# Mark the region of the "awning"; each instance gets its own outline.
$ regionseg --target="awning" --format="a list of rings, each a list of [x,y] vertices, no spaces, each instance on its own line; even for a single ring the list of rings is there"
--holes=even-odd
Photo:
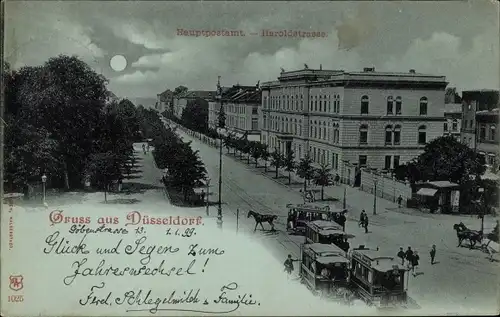
[[[420,188],[422,189],[418,190],[417,195],[426,196],[431,196],[431,197],[435,195],[437,191],[436,189],[428,188]]]

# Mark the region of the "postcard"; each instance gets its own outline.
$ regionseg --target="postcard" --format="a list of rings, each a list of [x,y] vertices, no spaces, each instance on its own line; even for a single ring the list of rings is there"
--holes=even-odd
[[[475,1],[2,1],[2,36],[1,173],[0,314],[7,316],[273,316],[495,315],[499,313],[499,189],[500,185],[499,110],[499,2]]]

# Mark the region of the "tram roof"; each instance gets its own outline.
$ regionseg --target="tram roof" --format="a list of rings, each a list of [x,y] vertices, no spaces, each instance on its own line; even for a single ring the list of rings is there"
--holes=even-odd
[[[324,265],[335,263],[349,263],[349,260],[344,256],[332,255],[328,255],[330,256],[324,256],[316,258],[316,261],[322,264],[326,264]]]
[[[331,244],[311,243],[313,244],[306,244],[305,246],[307,247],[315,253],[319,255],[319,256],[336,255],[338,254],[345,255],[345,251],[338,247],[338,246]]]
[[[352,250],[352,256],[354,257],[359,254],[363,258],[366,262],[366,260],[370,262],[370,267],[375,270],[381,272],[386,272],[394,270],[397,267],[398,270],[406,270],[406,268],[402,265],[400,261],[393,256],[385,255],[376,250],[372,250],[366,249],[368,250]]]
[[[299,209],[303,211],[310,212],[327,213],[332,212],[336,212],[336,209],[332,210],[331,206],[327,205],[313,204],[287,204],[286,207],[290,209]]]
[[[311,227],[316,227],[321,230],[327,230],[334,229],[338,230],[343,228],[342,227],[336,223],[332,221],[320,220],[317,220],[306,223]]]

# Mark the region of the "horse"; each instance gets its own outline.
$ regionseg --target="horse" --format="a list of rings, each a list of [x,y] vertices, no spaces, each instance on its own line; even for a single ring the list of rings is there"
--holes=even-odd
[[[483,236],[482,232],[481,231],[471,230],[466,227],[461,221],[459,224],[454,224],[453,228],[457,233],[458,242],[459,242],[457,247],[460,247],[464,239],[465,240],[469,240],[470,245],[470,249],[472,249],[478,242],[481,243]]]
[[[275,215],[265,214],[260,214],[251,210],[248,213],[247,218],[249,218],[252,216],[254,217],[256,224],[254,229],[254,233],[255,232],[258,225],[260,224],[262,228],[262,230],[265,230],[262,223],[264,222],[268,222],[269,223],[271,227],[271,231],[275,231],[273,221],[277,219],[279,217]]]

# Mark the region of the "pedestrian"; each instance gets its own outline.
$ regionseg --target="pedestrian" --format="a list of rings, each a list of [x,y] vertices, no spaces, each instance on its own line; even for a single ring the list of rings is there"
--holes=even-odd
[[[405,257],[407,261],[409,266],[411,265],[413,256],[413,252],[411,248],[411,247],[410,245],[405,253]]]
[[[286,272],[290,275],[293,271],[294,269],[293,262],[298,261],[298,260],[292,258],[291,254],[289,254],[287,259],[286,259],[284,263],[285,271]]]
[[[364,220],[363,227],[364,225],[365,233],[368,233],[368,217],[369,216],[365,215]]]
[[[150,146],[148,142],[147,147],[147,152],[151,151],[150,150]]]
[[[338,173],[337,173],[334,179],[336,185],[339,185],[340,181],[340,177]]]
[[[398,206],[400,209],[402,204],[402,200],[403,200],[401,195],[399,195],[398,199],[397,197]]]
[[[431,263],[432,266],[435,262],[434,263],[436,252],[436,245],[432,245],[432,247],[430,251]]]
[[[205,194],[204,190],[202,190],[201,195],[201,201],[204,202],[205,200]]]
[[[400,249],[398,253],[397,254],[398,257],[401,258],[402,262],[402,265],[404,265],[405,255],[405,251],[404,253],[403,247],[400,247]]]
[[[411,263],[412,265],[412,272],[413,276],[416,276],[416,270],[419,264],[419,256],[417,251],[416,250],[414,254],[413,254]]]
[[[345,217],[346,210],[344,210],[340,215],[338,219],[338,220],[342,226],[344,232],[345,232],[346,216]]]
[[[143,143],[142,145],[143,153],[146,154],[145,144]]]
[[[359,226],[360,227],[364,225],[364,220],[366,216],[366,212],[363,208],[361,215],[360,213],[360,219],[358,224]]]

